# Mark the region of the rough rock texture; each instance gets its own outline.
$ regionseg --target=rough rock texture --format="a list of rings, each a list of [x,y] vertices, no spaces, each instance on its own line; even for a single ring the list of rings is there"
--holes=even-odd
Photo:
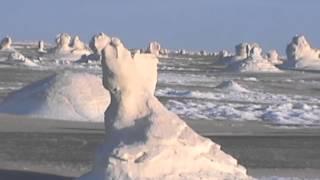
[[[57,35],[56,40],[56,47],[53,48],[47,56],[48,56],[52,59],[54,59],[62,61],[76,61],[80,59],[84,56],[86,56],[90,54],[91,53],[90,49],[86,47],[84,43],[82,42],[78,36],[76,36],[72,39],[70,35],[66,33],[62,33]]]
[[[2,39],[0,43],[0,50],[10,50],[11,49],[12,39],[10,37],[6,37]]]
[[[154,41],[152,42],[150,42],[147,48],[147,53],[149,53],[153,54],[157,56],[159,56],[161,48],[160,44],[158,42]]]
[[[72,54],[81,56],[82,55],[89,55],[91,53],[89,47],[88,49],[85,43],[81,41],[79,36],[75,36],[72,40],[71,45],[71,50],[72,48],[71,52]]]
[[[110,43],[111,39],[110,37],[105,34],[101,32],[101,33],[98,34],[93,36],[89,44],[89,46],[91,49],[95,54],[99,54],[100,55],[102,50],[106,45]]]
[[[38,66],[39,65],[33,62],[33,61],[26,57],[22,54],[16,51],[15,51],[11,53],[10,53],[8,57],[7,63],[18,65],[20,65],[34,67]]]
[[[275,65],[278,65],[283,63],[283,62],[279,56],[279,55],[276,50],[271,50],[267,53],[267,57],[270,62]]]
[[[151,54],[138,54],[132,58],[131,54],[123,45],[119,39],[113,38],[110,44],[107,45],[103,51],[102,67],[103,69],[103,86],[111,92],[111,103],[105,114],[105,124],[106,132],[105,143],[99,148],[94,166],[91,172],[79,178],[82,180],[109,180],[113,179],[122,180],[134,180],[193,179],[251,179],[246,174],[246,170],[242,166],[238,165],[237,160],[222,151],[219,146],[210,140],[199,135],[195,132],[182,120],[176,115],[168,111],[158,100],[154,95],[157,76],[157,58]]]
[[[305,37],[300,35],[301,36],[296,36],[292,38],[292,40],[288,45],[286,49],[287,58],[287,62],[283,65],[286,67],[291,68],[311,68],[315,67],[320,68],[320,50],[312,48],[308,41],[307,41]]]
[[[246,43],[241,43],[235,46],[235,56],[236,56],[243,59],[248,58],[250,54],[251,48],[250,44]]]
[[[69,34],[65,33],[60,33],[62,34],[58,34],[56,38],[56,43],[55,52],[58,53],[69,53],[71,50],[70,44],[71,42],[71,36]]]
[[[250,56],[247,58],[241,61],[235,61],[229,64],[227,68],[228,71],[237,72],[281,72],[278,68],[273,65],[269,60],[264,58],[262,55],[262,49],[256,45],[254,46],[253,46],[250,52]]]
[[[110,97],[108,91],[105,90],[101,84],[102,80],[97,76],[85,73],[76,73],[67,72],[60,74],[56,74],[42,80],[33,83],[17,91],[10,93],[0,105],[0,112],[5,113],[44,118],[58,119],[63,120],[86,121],[103,121],[103,114],[110,101]]]
[[[220,89],[224,91],[235,92],[250,92],[249,90],[243,87],[236,82],[231,80],[227,80],[225,81],[224,81],[217,86],[215,87],[218,89]]]

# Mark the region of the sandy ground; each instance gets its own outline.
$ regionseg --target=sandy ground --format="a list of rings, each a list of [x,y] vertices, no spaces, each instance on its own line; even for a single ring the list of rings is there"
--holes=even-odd
[[[92,164],[96,148],[102,143],[104,135],[104,125],[101,123],[94,123],[62,121],[21,117],[9,115],[0,115],[0,179],[11,180],[16,179],[31,180],[44,179],[55,180],[70,179],[81,175],[89,170]],[[313,178],[320,177],[320,132],[318,128],[289,127],[281,128],[273,127],[265,124],[252,122],[247,123],[235,122],[191,121],[186,122],[199,133],[212,139],[216,142],[222,145],[222,149],[236,157],[241,164],[248,168],[248,173],[256,177],[267,176],[283,176]]]

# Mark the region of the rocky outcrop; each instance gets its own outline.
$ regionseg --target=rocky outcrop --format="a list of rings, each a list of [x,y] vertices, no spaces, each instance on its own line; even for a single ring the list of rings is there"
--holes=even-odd
[[[305,37],[301,35],[296,35],[298,36],[293,37],[291,42],[287,45],[286,52],[287,56],[287,60],[284,65],[284,67],[291,68],[299,68],[297,69],[306,68],[315,68],[319,69],[320,67],[320,50],[318,49],[312,48],[310,44],[306,39]]]
[[[8,37],[3,38],[0,43],[0,50],[11,50],[12,49],[11,44],[12,46],[12,39],[11,38],[7,36]]]
[[[137,54],[133,58],[130,52],[126,49],[119,39],[113,37],[112,40],[104,49],[102,53],[103,85],[111,94],[111,103],[105,114],[105,122],[106,134],[104,144],[99,148],[94,166],[91,172],[79,178],[82,180],[110,179],[129,180],[144,180],[151,179],[155,180],[172,179],[241,179],[251,179],[247,176],[245,168],[238,164],[237,160],[222,151],[219,146],[210,140],[199,135],[194,131],[182,120],[176,115],[166,109],[158,100],[154,95],[157,76],[157,59],[155,55],[151,54]]]

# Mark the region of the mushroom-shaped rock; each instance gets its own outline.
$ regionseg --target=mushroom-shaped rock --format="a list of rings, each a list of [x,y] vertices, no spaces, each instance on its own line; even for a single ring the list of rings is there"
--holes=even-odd
[[[161,49],[161,47],[159,43],[155,41],[151,42],[150,42],[147,48],[147,53],[150,53],[155,55],[158,56]]]
[[[142,54],[132,57],[131,54],[118,39],[113,39],[103,50],[102,54],[103,86],[111,92],[111,103],[105,114],[105,122],[106,134],[104,143],[99,149],[97,154],[96,161],[91,172],[79,178],[82,180],[90,180],[97,179],[104,180],[111,179],[128,180],[135,179],[144,180],[151,179],[155,180],[174,179],[251,179],[246,173],[245,168],[238,164],[237,160],[222,151],[219,146],[210,140],[199,135],[194,131],[182,120],[176,115],[166,109],[158,100],[154,95],[157,76],[157,58],[152,54]]]
[[[292,40],[288,45],[286,49],[287,58],[287,62],[284,64],[286,67],[293,68],[312,68],[316,66],[320,68],[320,50],[312,48],[308,41],[307,41],[305,37],[300,35],[301,36],[296,36],[292,38]]]
[[[91,49],[95,54],[99,54],[100,55],[102,50],[106,45],[110,43],[111,39],[110,37],[105,34],[101,32],[101,33],[98,34],[93,36],[89,44],[89,46]]]
[[[0,43],[0,50],[9,50],[13,48],[11,48],[12,40],[11,38],[7,36],[8,37],[3,38]]]
[[[55,74],[44,79],[35,82],[17,91],[10,93],[0,105],[0,112],[5,113],[44,118],[64,120],[85,121],[103,121],[103,114],[110,101],[110,97],[108,91],[105,91],[101,83],[101,78],[95,75],[84,73],[78,73],[64,72],[59,74]]]

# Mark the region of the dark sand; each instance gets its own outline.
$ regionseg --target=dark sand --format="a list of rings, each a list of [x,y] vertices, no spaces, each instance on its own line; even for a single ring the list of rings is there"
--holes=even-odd
[[[104,135],[104,127],[103,123],[93,123],[49,120],[6,115],[0,115],[0,180],[26,179],[35,180],[39,179],[44,180],[60,180],[71,179],[71,177],[77,177],[86,172],[91,168],[97,146],[102,143]],[[246,123],[233,122],[191,121],[187,121],[188,124],[201,134],[208,137],[221,145],[223,150],[231,154],[238,159],[241,164],[248,168],[249,174],[253,175],[257,177],[264,176],[284,176],[307,177],[311,178],[320,177],[320,132],[318,128],[299,128],[295,127],[277,128],[264,124],[252,122]]]

